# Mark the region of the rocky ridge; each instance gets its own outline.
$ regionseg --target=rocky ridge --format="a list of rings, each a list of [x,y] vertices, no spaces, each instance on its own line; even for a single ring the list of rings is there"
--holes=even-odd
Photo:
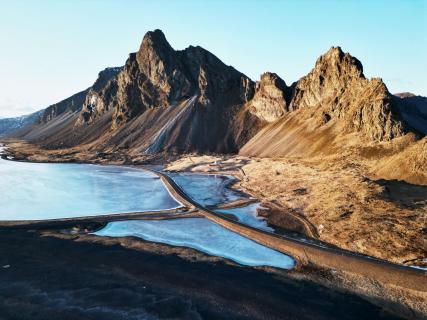
[[[370,141],[385,141],[401,136],[405,133],[405,126],[399,118],[397,106],[393,102],[392,96],[380,78],[366,79],[363,73],[363,67],[360,61],[353,57],[348,53],[344,53],[340,47],[333,47],[318,59],[312,71],[306,76],[299,80],[296,86],[294,96],[289,109],[311,108],[316,109],[315,118],[320,125],[325,124],[330,121],[337,121],[345,132],[357,131],[363,133]]]
[[[361,62],[335,46],[319,58],[310,73],[289,87],[276,73],[264,73],[256,84],[250,79],[230,66],[226,65],[211,53],[200,47],[191,46],[183,50],[174,50],[159,29],[146,34],[137,52],[131,53],[123,68],[108,68],[101,72],[94,86],[45,109],[40,123],[30,128],[22,136],[28,140],[40,143],[48,148],[85,146],[96,151],[124,149],[135,155],[155,153],[177,153],[193,152],[240,153],[246,155],[273,157],[295,155],[302,156],[338,152],[343,147],[388,142],[412,132],[420,136],[425,134],[425,109],[420,105],[418,97],[408,96],[398,97],[391,94],[380,78],[365,79]]]
[[[250,112],[261,120],[267,122],[274,122],[285,114],[289,109],[293,88],[287,86],[284,80],[274,73],[267,72],[261,75],[261,79],[256,83],[255,94],[253,98],[247,103],[247,107]]]
[[[308,75],[302,78],[291,88],[285,88],[291,91],[292,98],[285,114],[275,121],[263,127],[239,152],[244,155],[267,157],[308,156],[342,153],[344,149],[355,148],[392,141],[414,131],[415,123],[414,118],[426,124],[422,117],[417,116],[408,121],[409,117],[404,116],[409,110],[402,104],[401,99],[392,95],[380,78],[366,79],[363,73],[363,67],[359,60],[342,51],[340,47],[333,47],[316,61],[315,66]]]

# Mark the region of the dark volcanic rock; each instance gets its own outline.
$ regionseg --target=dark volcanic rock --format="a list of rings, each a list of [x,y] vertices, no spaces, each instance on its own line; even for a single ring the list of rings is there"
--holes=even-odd
[[[427,97],[417,96],[411,93],[400,93],[395,94],[400,110],[402,117],[407,124],[414,129],[423,135],[427,135]]]
[[[59,102],[50,106],[45,109],[42,116],[40,120],[42,123],[46,123],[63,114],[67,112],[75,112],[81,110],[87,93],[88,93],[89,89],[87,89],[75,94],[74,95]]]
[[[139,152],[182,151],[215,152],[236,152],[239,144],[235,135],[232,120],[238,109],[252,97],[254,84],[250,79],[233,68],[222,63],[217,57],[200,47],[190,47],[181,51],[175,51],[169,44],[160,29],[146,34],[138,52],[130,55],[123,69],[118,75],[116,80],[108,82],[104,88],[87,97],[85,105],[77,123],[79,125],[93,123],[100,114],[107,114],[111,109],[111,138],[107,144],[129,148],[136,148]],[[134,127],[138,122],[138,131]]]
[[[80,115],[77,121],[77,125],[93,121],[95,119],[101,114],[101,115],[112,107],[110,104],[105,104],[104,101],[108,99],[110,100],[117,94],[117,75],[123,69],[120,67],[116,67],[114,68],[107,68],[100,72],[96,81],[90,89],[86,92],[83,105],[82,104]],[[104,99],[105,96],[107,99]]]

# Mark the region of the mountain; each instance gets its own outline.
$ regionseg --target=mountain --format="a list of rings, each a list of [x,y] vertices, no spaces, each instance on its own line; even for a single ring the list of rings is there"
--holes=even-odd
[[[262,128],[239,152],[244,155],[271,157],[296,156],[308,156],[312,155],[338,153],[345,147],[385,142],[403,136],[411,130],[411,126],[406,122],[401,111],[403,107],[398,99],[390,93],[380,78],[366,79],[363,73],[363,67],[360,61],[348,54],[343,52],[340,47],[333,47],[318,59],[314,67],[308,75],[300,79],[293,87],[282,89],[292,98],[283,109],[283,116]]]
[[[255,84],[247,77],[233,68],[224,64],[215,56],[201,47],[190,46],[184,50],[178,51],[172,48],[160,30],[156,30],[145,35],[138,52],[131,53],[123,69],[117,70],[101,84],[97,82],[90,88],[51,107],[45,113],[44,122],[23,135],[22,137],[41,144],[48,148],[71,147],[84,144],[98,148],[125,148],[137,153],[178,152],[235,152],[250,138],[240,134],[238,126],[233,123],[241,107],[253,97]]]
[[[410,126],[421,134],[426,135],[427,133],[427,97],[417,96],[411,93],[402,93],[394,94],[399,101],[400,111],[403,118],[408,124]]]
[[[12,134],[18,130],[22,128],[39,120],[40,116],[42,115],[44,110],[40,110],[31,114],[17,117],[7,118],[0,118],[0,137],[8,134]]]
[[[115,68],[107,68],[103,70],[98,74],[98,78],[92,86],[65,99],[42,110],[39,119],[22,127],[10,135],[36,143],[48,148],[61,148],[65,146],[65,140],[70,136],[75,136],[74,127],[77,120],[82,111],[83,107],[88,95],[92,92],[106,86],[108,82],[114,79],[121,70],[120,66]]]
[[[261,75],[261,79],[256,83],[255,94],[253,98],[247,104],[247,108],[249,112],[263,121],[268,123],[273,122],[282,117],[285,113],[289,111],[290,104],[294,88],[287,86],[284,80],[274,73],[267,72]]]
[[[15,131],[13,135],[50,149],[60,148],[81,147],[88,151],[125,150],[130,156],[164,153],[239,153],[247,156],[268,157],[342,155],[351,150],[352,154],[379,158],[397,155],[390,163],[402,163],[407,145],[415,145],[406,155],[416,162],[423,160],[415,152],[425,152],[425,146],[421,139],[427,132],[426,98],[407,93],[392,95],[380,78],[367,79],[364,75],[362,63],[338,47],[333,47],[317,59],[313,69],[308,74],[289,86],[275,73],[265,72],[256,83],[203,48],[191,46],[183,50],[174,50],[159,29],[145,34],[138,51],[130,54],[124,66],[119,68],[108,68],[100,72],[96,81],[91,87],[45,109],[38,120]],[[414,162],[408,174],[415,176],[423,168]],[[383,171],[393,172],[384,165]]]

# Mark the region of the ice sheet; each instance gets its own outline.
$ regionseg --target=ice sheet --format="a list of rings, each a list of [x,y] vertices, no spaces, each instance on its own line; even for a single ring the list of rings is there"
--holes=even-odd
[[[51,219],[128,212],[158,210],[173,208],[181,206],[171,196],[160,179],[156,175],[137,169],[115,166],[108,166],[81,164],[44,164],[7,161],[0,159],[0,220],[24,220]]]
[[[125,221],[111,222],[104,228],[94,234],[101,236],[119,237],[124,236],[135,236],[150,241],[164,243],[171,245],[189,247],[206,253],[210,255],[219,256],[232,260],[243,265],[254,266],[269,266],[287,269],[294,267],[294,260],[290,257],[281,253],[261,245],[224,228],[204,218],[182,218],[184,219],[162,220],[151,220]]]
[[[268,226],[265,219],[257,215],[257,210],[260,206],[259,202],[242,207],[229,209],[222,209],[214,210],[217,212],[231,214],[238,218],[238,221],[243,223],[265,231],[274,232],[274,229]]]
[[[230,202],[238,199],[242,199],[243,195],[238,192],[226,187],[228,185],[233,181],[233,178],[222,175],[204,174],[170,173],[168,175],[192,198],[196,201],[205,206],[210,205],[215,205],[226,202]]]

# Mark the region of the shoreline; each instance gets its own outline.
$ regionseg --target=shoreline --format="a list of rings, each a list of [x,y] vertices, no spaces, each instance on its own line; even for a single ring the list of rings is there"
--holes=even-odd
[[[372,295],[374,296],[369,296],[373,292],[369,293],[369,291],[373,288],[367,288],[369,289],[364,292],[359,290],[349,289],[353,286],[352,285],[348,286],[348,284],[341,287],[344,291],[349,290],[354,292],[366,298],[371,301],[377,301],[377,299],[379,299],[374,297],[379,295],[377,294]],[[423,289],[425,289],[424,285],[426,280],[427,273],[416,269],[415,274],[420,274],[418,275],[424,274],[423,276],[419,278],[419,282],[417,285],[417,281],[413,282],[415,284],[415,288],[418,288],[422,298],[423,293]],[[408,309],[409,314],[411,313],[411,309],[414,310],[419,309],[420,315],[426,315],[426,311],[413,306]],[[288,251],[289,252],[285,252],[285,253],[294,257],[295,259],[296,257],[299,262],[303,259],[297,257]],[[301,246],[302,244],[304,248],[312,247],[312,245],[305,243],[301,243]],[[332,271],[332,273],[336,272],[341,273],[342,270],[335,270],[333,267],[332,269],[328,268]],[[352,267],[353,272],[361,267],[356,265]],[[349,275],[347,273],[344,277],[348,278],[347,281],[353,277],[353,275]],[[384,287],[382,290],[384,290],[388,293],[388,290],[394,290],[392,287],[392,289]],[[96,218],[106,218],[103,220],[108,221],[109,217],[105,217],[99,216]],[[71,217],[71,220],[66,222],[70,225],[74,224]],[[85,221],[90,223],[91,218],[86,217]],[[139,166],[132,166],[137,168],[146,170],[148,168],[142,168],[138,165]],[[40,228],[42,229],[48,227],[49,229],[49,226],[43,226],[41,223]],[[410,269],[410,274],[414,274],[414,269],[412,269],[411,271]],[[335,283],[336,288],[340,288],[340,286],[337,282],[336,285]],[[58,162],[52,161],[47,161],[45,162],[52,163],[56,163]],[[325,266],[320,265],[320,269],[319,270],[325,267]],[[389,301],[395,301],[399,301],[396,299],[392,299]],[[236,224],[236,221],[231,221],[232,224]],[[124,219],[128,220],[130,218],[124,218],[119,220],[124,220]],[[353,253],[350,253],[356,256],[358,255],[354,253]],[[405,269],[409,267],[407,267],[402,267],[402,269]],[[400,285],[404,284],[404,281],[399,283],[402,284]],[[203,208],[202,207],[203,210],[207,210],[209,209]],[[200,211],[201,208],[199,206],[198,210]],[[324,250],[325,250],[323,247],[319,249]],[[302,250],[306,252],[306,248]],[[341,251],[337,251],[342,253],[343,251],[342,249]],[[300,265],[299,267],[296,269],[300,269]],[[383,270],[382,272],[388,272]],[[347,272],[343,272],[344,275]],[[403,308],[407,308],[409,306],[407,306]],[[363,281],[361,282],[365,281],[367,280],[361,280]],[[217,174],[221,174],[219,173],[214,173]],[[256,230],[257,232],[260,230]],[[331,250],[328,248],[327,250]],[[356,282],[358,281],[360,280],[356,280]],[[375,286],[377,285],[379,284],[375,284]],[[421,297],[421,301],[423,300]],[[176,198],[176,196],[173,197]],[[57,224],[60,225],[60,223]],[[14,229],[14,227],[11,228]],[[338,259],[340,259],[339,256]],[[386,264],[388,264],[387,261]],[[83,163],[85,162],[80,162]],[[247,227],[246,225],[245,228]],[[136,241],[138,240],[133,240]],[[289,242],[288,245],[289,247]],[[317,254],[319,253],[314,253]],[[411,304],[410,302],[409,305]],[[252,240],[251,238],[249,237]]]
[[[69,319],[90,317],[115,319],[130,318],[136,314],[141,318],[152,318],[226,319],[400,319],[392,314],[403,312],[401,305],[388,301],[375,301],[378,306],[354,294],[332,288],[329,277],[333,275],[321,270],[308,269],[297,272],[264,267],[245,267],[226,260],[210,256],[191,249],[147,242],[133,237],[111,238],[88,235],[70,235],[47,231],[10,230],[0,230],[2,238],[0,249],[3,254],[0,258],[0,313],[10,319],[45,319],[63,316]],[[13,298],[12,292],[20,297]],[[66,300],[66,304],[58,302]]]

